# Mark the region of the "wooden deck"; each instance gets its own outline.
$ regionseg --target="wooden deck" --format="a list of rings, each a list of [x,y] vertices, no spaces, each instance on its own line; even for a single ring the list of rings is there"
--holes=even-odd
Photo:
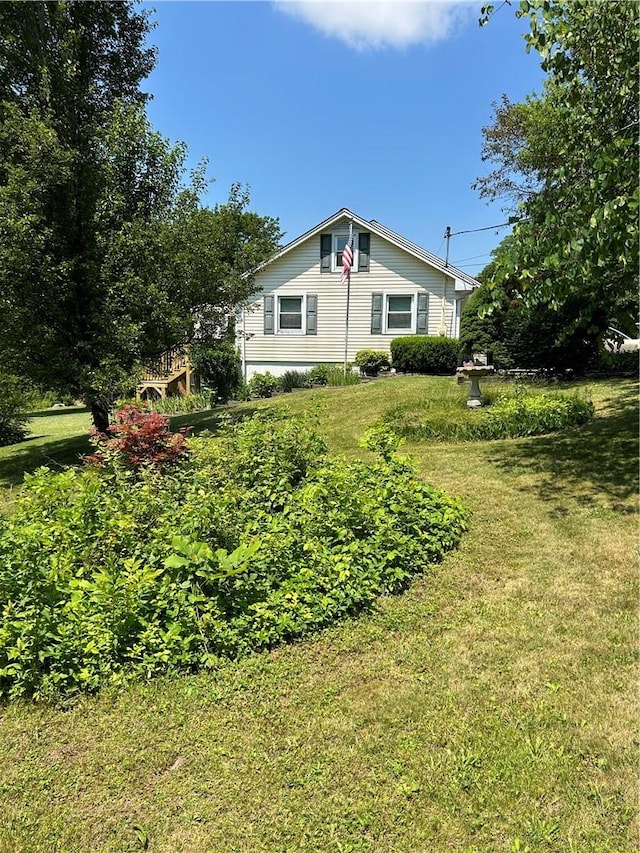
[[[147,368],[136,388],[136,400],[143,400],[164,399],[170,396],[187,396],[197,389],[199,384],[197,376],[190,362],[188,345],[179,344],[161,354],[159,360]]]

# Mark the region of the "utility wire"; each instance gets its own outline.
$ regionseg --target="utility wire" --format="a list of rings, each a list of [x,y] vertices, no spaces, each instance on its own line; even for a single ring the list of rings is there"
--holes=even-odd
[[[520,219],[522,220],[511,221],[497,225],[489,226],[481,228],[464,230],[450,233],[449,236],[457,236],[462,234],[471,233],[475,233],[483,231],[493,230],[499,228],[510,226],[526,220]]]
[[[490,257],[491,253],[485,253],[478,256],[473,256],[461,259],[458,261],[452,261],[452,264],[458,266],[465,261],[469,261],[487,257]]]

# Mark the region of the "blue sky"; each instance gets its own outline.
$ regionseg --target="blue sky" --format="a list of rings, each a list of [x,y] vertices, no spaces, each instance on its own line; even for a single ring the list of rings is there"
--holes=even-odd
[[[492,120],[492,104],[505,93],[515,101],[542,87],[538,55],[526,53],[522,35],[527,27],[506,4],[483,29],[477,23],[481,3],[327,2],[282,3],[278,2],[144,2],[157,25],[149,40],[159,48],[158,64],[144,88],[154,95],[148,110],[153,126],[173,141],[186,141],[191,165],[207,156],[212,184],[206,203],[224,202],[233,181],[250,185],[252,210],[279,218],[287,243],[343,206],[377,220],[444,258],[444,227],[456,232],[503,223],[506,218],[499,204],[486,205],[470,187],[474,179],[488,169],[481,161],[482,127]],[[449,260],[474,276],[508,229],[452,237]]]

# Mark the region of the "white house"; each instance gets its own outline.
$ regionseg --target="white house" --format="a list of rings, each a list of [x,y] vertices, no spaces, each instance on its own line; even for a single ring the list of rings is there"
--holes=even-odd
[[[352,362],[360,349],[389,350],[392,339],[404,335],[425,334],[458,337],[461,311],[465,301],[479,282],[374,220],[368,221],[343,208],[287,245],[257,269],[255,280],[258,290],[242,313],[237,328],[245,378],[268,371],[277,376],[290,369],[307,369],[319,363],[342,364],[345,356]],[[346,338],[347,285],[341,282],[342,251],[348,238],[351,223],[354,236],[354,257],[350,287],[348,333]]]

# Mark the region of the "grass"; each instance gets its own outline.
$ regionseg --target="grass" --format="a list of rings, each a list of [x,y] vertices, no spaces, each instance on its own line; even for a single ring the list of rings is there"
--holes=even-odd
[[[555,436],[465,445],[413,443],[407,446],[427,480],[464,499],[473,515],[460,549],[401,596],[382,599],[374,613],[339,625],[317,637],[199,675],[158,681],[84,699],[63,709],[18,704],[2,709],[0,724],[0,851],[128,851],[270,853],[318,851],[373,853],[564,851],[582,853],[624,853],[637,849],[636,773],[637,593],[637,386],[629,381],[590,383],[599,417],[590,425]],[[321,427],[334,451],[364,455],[356,443],[365,428],[388,409],[449,393],[450,380],[409,377],[274,398],[260,405],[297,409],[318,405]],[[80,443],[80,421],[63,435],[63,419],[83,416],[61,414],[54,452],[73,457]],[[42,443],[20,458],[28,464],[50,453]],[[216,427],[211,414],[187,417],[201,428]],[[19,460],[0,474],[14,483]],[[12,459],[4,448],[0,463]]]
[[[10,509],[15,500],[16,488],[23,482],[24,472],[31,472],[42,466],[55,467],[77,464],[80,458],[89,451],[88,431],[91,421],[89,410],[84,408],[61,409],[32,412],[30,416],[28,438],[16,445],[0,447],[0,511]]]

